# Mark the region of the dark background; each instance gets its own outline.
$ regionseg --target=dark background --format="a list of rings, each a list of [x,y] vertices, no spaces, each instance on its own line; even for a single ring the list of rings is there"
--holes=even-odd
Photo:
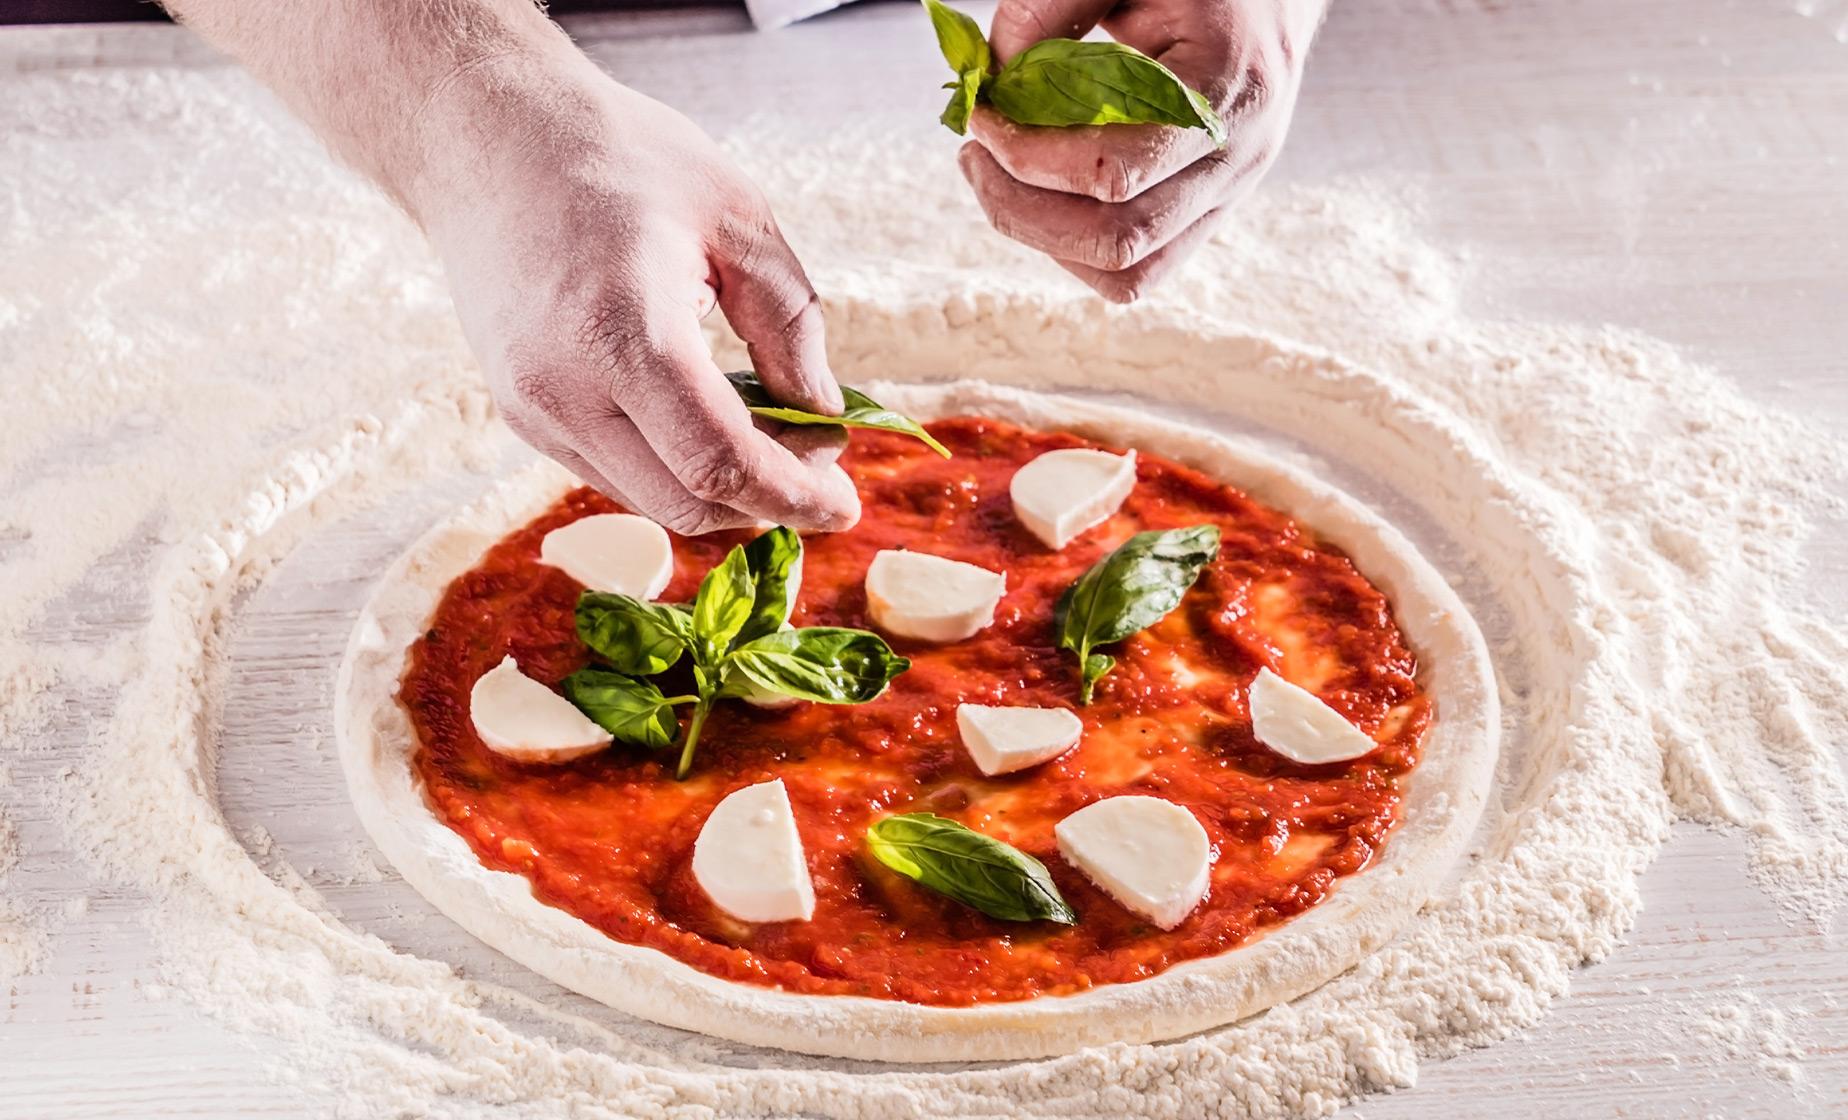
[[[168,20],[165,11],[150,0],[0,0],[0,23],[69,23],[147,20]],[[711,3],[706,0],[551,0],[546,9],[553,13],[623,9],[660,9],[708,6],[739,7],[741,3]],[[293,0],[255,0],[259,2],[289,3]]]

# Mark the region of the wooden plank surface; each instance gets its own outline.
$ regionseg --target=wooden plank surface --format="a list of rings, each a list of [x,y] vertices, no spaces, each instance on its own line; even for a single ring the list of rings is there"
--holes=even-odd
[[[1507,261],[1510,281],[1479,294],[1485,305],[1644,328],[1721,366],[1761,397],[1802,411],[1848,439],[1848,45],[1848,4],[1827,0],[1493,3],[1348,0],[1339,4],[1316,50],[1280,182],[1390,172],[1424,184],[1438,233],[1486,260]],[[1359,1103],[1359,1117],[1826,1117],[1848,1115],[1848,945],[1841,931],[1787,923],[1745,874],[1737,839],[1685,825],[1645,879],[1646,910],[1627,945],[1581,974],[1547,1019],[1521,1036],[1424,1067],[1417,1088]],[[320,1114],[315,1094],[267,1071],[253,1045],[163,994],[134,896],[89,896],[49,820],[16,819],[34,854],[15,879],[42,906],[81,906],[42,971],[13,985],[0,1018],[0,1117],[291,1116]],[[244,696],[270,691],[288,703],[232,706],[220,779],[227,816],[309,875],[335,911],[393,941],[539,993],[570,1000],[473,943],[392,881],[373,882],[324,737],[325,687],[284,687],[327,675],[366,566],[353,559],[397,542],[361,525],[316,538],[325,575],[283,574],[257,597],[235,653]],[[769,36],[749,34],[733,11],[585,18],[571,25],[596,58],[624,79],[679,106],[716,133],[733,129],[749,108],[825,130],[851,118],[916,131],[935,128],[936,62],[909,4],[873,4]],[[29,69],[222,64],[177,28],[0,31],[0,75]],[[15,780],[47,781],[84,749],[85,721],[70,712],[47,748],[9,762]],[[1848,580],[1848,534],[1837,524],[1819,538],[1809,584],[1819,600],[1839,603]],[[145,605],[123,594],[120,622],[131,625]],[[1739,1039],[1788,1038],[1773,1054]]]

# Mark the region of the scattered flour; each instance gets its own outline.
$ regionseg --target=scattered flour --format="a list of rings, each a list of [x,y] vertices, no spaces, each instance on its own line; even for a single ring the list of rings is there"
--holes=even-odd
[[[429,256],[410,225],[341,172],[238,74],[148,72],[14,78],[0,107],[0,361],[14,392],[0,463],[0,738],[21,763],[3,803],[48,814],[100,887],[138,892],[163,973],[143,994],[182,997],[249,1037],[332,1115],[681,1116],[1326,1115],[1361,1092],[1415,1083],[1419,1062],[1501,1038],[1539,1019],[1579,965],[1609,953],[1637,914],[1637,881],[1679,814],[1735,827],[1780,904],[1813,920],[1829,914],[1848,886],[1848,799],[1835,749],[1848,738],[1848,647],[1841,618],[1804,613],[1790,589],[1810,523],[1844,466],[1837,448],[1653,340],[1617,331],[1478,321],[1461,310],[1470,265],[1420,239],[1413,201],[1369,184],[1261,196],[1172,284],[1140,307],[1102,312],[1050,266],[983,233],[940,144],[914,153],[850,135],[819,149],[766,140],[740,156],[769,193],[827,302],[837,369],[848,377],[948,374],[1142,394],[1177,410],[1239,416],[1326,464],[1362,495],[1400,509],[1497,635],[1511,743],[1476,856],[1403,938],[1320,990],[1252,1021],[1164,1045],[1103,1048],[1055,1060],[956,1070],[864,1066],[747,1051],[588,1018],[403,952],[326,911],[298,867],[259,867],[220,812],[214,781],[215,732],[237,599],[314,530],[435,474],[485,464],[498,436]],[[1786,1061],[1785,1027],[1743,1003],[1696,1018],[1689,1030]],[[48,734],[88,739],[88,759],[76,775],[27,764]],[[99,632],[99,619],[122,617],[125,588],[141,625],[131,634]],[[13,920],[0,908],[0,973],[38,963],[9,957]]]

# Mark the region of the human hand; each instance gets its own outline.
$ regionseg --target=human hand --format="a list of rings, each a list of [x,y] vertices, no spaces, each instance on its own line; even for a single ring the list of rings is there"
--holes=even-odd
[[[614,83],[585,60],[561,57],[553,68],[522,66],[490,80],[471,74],[468,86],[493,89],[493,97],[458,96],[429,110],[458,141],[430,158],[405,198],[444,260],[459,315],[505,420],[522,438],[610,497],[680,533],[694,534],[768,520],[794,527],[836,530],[852,526],[860,511],[854,485],[834,464],[845,439],[830,428],[761,431],[716,366],[698,326],[716,302],[747,346],[757,374],[778,401],[812,411],[839,413],[843,400],[827,364],[818,299],[761,196],[697,127],[672,109]]]
[[[979,105],[969,123],[973,138],[960,150],[960,167],[997,231],[1045,253],[1108,300],[1131,303],[1205,242],[1216,222],[1255,187],[1281,148],[1292,114],[1307,49],[1327,0],[1001,0],[988,38],[998,65],[1044,38],[1080,38],[1095,27],[1157,59],[1209,100],[1228,126],[1229,142],[1217,150],[1206,131],[1143,123],[1054,128],[1017,125],[986,105]]]

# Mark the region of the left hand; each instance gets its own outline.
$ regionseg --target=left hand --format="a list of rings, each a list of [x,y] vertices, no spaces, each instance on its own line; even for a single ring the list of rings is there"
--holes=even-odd
[[[1307,51],[1327,0],[1000,0],[989,37],[998,65],[1043,38],[1079,38],[1099,24],[1117,40],[1146,52],[1207,98],[1225,120],[1230,139],[1217,150],[1205,130],[1146,124],[1051,128],[1017,125],[986,105],[977,106],[959,162],[991,223],[1000,233],[1046,253],[1108,300],[1125,303],[1135,300],[1204,242],[1219,219],[1255,187],[1281,148],[1291,117]]]

